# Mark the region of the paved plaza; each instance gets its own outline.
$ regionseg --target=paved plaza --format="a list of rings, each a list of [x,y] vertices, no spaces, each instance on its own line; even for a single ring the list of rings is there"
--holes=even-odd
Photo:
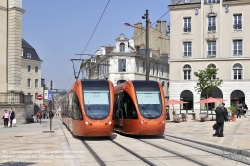
[[[74,138],[64,125],[62,125],[60,119],[55,117],[52,121],[52,130],[55,132],[50,132],[50,123],[49,119],[42,120],[41,125],[40,123],[22,124],[17,124],[17,127],[7,128],[2,127],[0,134],[1,139],[0,144],[1,148],[0,155],[0,165],[13,165],[17,164],[22,166],[30,165],[38,166],[42,165],[55,166],[68,165],[66,166],[75,165],[99,165],[79,139]],[[225,137],[213,137],[214,131],[212,128],[214,121],[209,121],[201,122],[188,119],[186,122],[174,123],[167,120],[165,134],[201,142],[222,147],[246,149],[250,149],[250,117],[246,118],[241,118],[236,120],[236,122],[229,122],[225,123]]]

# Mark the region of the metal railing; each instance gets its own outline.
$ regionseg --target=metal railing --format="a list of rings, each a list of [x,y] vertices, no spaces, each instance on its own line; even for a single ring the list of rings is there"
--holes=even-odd
[[[22,92],[11,92],[3,93],[4,92],[0,93],[0,103],[9,104],[22,104],[20,103],[28,104],[32,104],[33,102],[33,95],[24,95],[24,93]]]
[[[220,3],[220,0],[204,0],[204,4],[216,3]]]
[[[185,27],[183,27],[183,31],[186,32],[191,32],[191,26],[187,27],[189,26]]]
[[[239,24],[234,24],[233,27],[234,30],[241,30],[242,28],[242,24],[241,23]]]

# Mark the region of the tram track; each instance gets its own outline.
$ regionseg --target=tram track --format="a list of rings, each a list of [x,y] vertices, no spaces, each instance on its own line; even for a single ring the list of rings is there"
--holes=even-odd
[[[91,146],[91,144],[90,146],[88,142],[87,144],[87,141],[82,138],[78,137],[75,138],[82,140],[81,141],[87,149],[92,156],[93,156],[97,163],[101,166],[107,166],[107,165],[101,158],[97,153]],[[143,162],[151,166],[157,166],[145,158],[136,153],[129,149],[119,143],[114,141],[115,140],[110,139],[110,143],[111,142],[119,147],[124,150],[131,154]],[[60,123],[59,123],[61,128],[62,128],[64,135],[64,136],[67,141],[67,145],[70,146],[69,142],[63,129]],[[71,133],[73,137],[75,137],[71,132],[69,133]],[[62,121],[60,118],[59,120],[62,122]]]
[[[196,164],[202,166],[206,166],[206,165],[200,162],[190,158],[186,156],[171,150],[164,148],[154,144],[148,142],[140,139],[138,139],[138,140],[150,145],[162,150],[168,152],[177,156],[184,159]]]
[[[198,141],[192,140],[187,139],[178,137],[165,134],[164,135],[164,139],[168,141],[175,142],[175,143],[190,147],[195,149],[210,153],[216,155],[220,156],[221,157],[225,157],[218,151],[224,152],[222,151],[229,152],[235,152],[235,149],[230,148],[226,148],[224,149],[218,146],[211,146],[211,145],[206,143],[202,143]],[[236,158],[232,158],[231,160],[232,160],[238,163],[238,162],[241,163],[245,164],[250,165],[250,162],[246,160],[240,160]],[[241,151],[240,154],[242,153]],[[247,156],[249,157],[248,154]]]

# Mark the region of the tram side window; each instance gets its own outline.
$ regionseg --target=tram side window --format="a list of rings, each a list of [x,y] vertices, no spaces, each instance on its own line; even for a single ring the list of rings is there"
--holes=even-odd
[[[123,101],[121,97],[123,95],[120,95],[118,101],[118,106],[119,110],[118,108],[119,112],[119,116],[120,120],[122,118],[124,118],[124,108]]]
[[[123,101],[124,103],[124,119],[138,119],[138,114],[137,116],[136,108],[132,99],[125,91],[124,93]]]
[[[73,119],[76,120],[82,120],[83,119],[82,112],[80,105],[79,99],[78,98],[76,94],[75,93],[74,91],[73,94],[73,99],[72,103],[73,115]]]
[[[73,97],[73,92],[69,92],[71,93],[68,95],[68,112],[67,116],[71,118],[73,117],[72,105]]]
[[[118,117],[118,110],[119,112],[118,107],[118,95],[115,95],[115,100],[114,107],[113,120],[114,118],[114,117]]]

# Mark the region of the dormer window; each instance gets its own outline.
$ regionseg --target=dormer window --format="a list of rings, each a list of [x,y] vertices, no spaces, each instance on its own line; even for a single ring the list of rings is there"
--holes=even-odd
[[[125,44],[124,43],[120,43],[119,48],[120,48],[120,52],[125,52]]]
[[[31,58],[31,54],[29,53],[25,54],[27,55],[27,58]]]

